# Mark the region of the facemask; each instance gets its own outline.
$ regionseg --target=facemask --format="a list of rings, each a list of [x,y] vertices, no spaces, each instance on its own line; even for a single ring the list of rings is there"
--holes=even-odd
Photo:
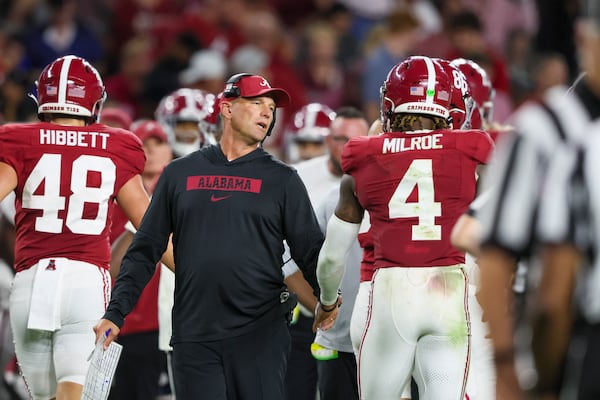
[[[191,143],[175,142],[172,144],[172,148],[173,152],[176,157],[181,157],[189,154],[195,151],[200,149],[200,138]]]

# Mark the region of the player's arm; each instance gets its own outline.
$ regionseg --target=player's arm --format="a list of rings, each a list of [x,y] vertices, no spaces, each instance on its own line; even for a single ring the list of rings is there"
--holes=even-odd
[[[142,180],[140,174],[133,177],[122,187],[117,195],[117,202],[133,225],[137,230],[149,203],[149,197],[143,186]],[[166,250],[161,259],[166,266],[173,271],[175,267],[172,241],[170,237]],[[111,259],[111,270],[113,262]]]
[[[111,248],[110,275],[115,280],[120,270],[120,266],[123,258],[129,246],[133,240],[134,234],[126,229],[114,242]]]
[[[326,329],[331,326],[337,315],[337,307],[341,300],[338,292],[345,270],[345,263],[347,254],[358,234],[364,211],[354,193],[354,179],[349,175],[344,175],[340,187],[340,196],[335,213],[329,220],[323,245],[319,254],[317,269],[317,278],[321,290],[320,303],[316,308],[316,312],[313,330],[317,328]],[[323,325],[321,324],[329,318],[330,323]]]
[[[497,392],[499,396],[504,395],[508,398],[520,398],[520,387],[516,377],[514,362],[514,345],[513,306],[514,296],[512,290],[512,282],[517,263],[513,256],[501,249],[496,247],[483,248],[478,260],[480,271],[480,290],[477,296],[484,312],[483,318],[488,322],[492,338],[494,359],[497,373]]]
[[[477,212],[489,199],[491,191],[488,189],[477,196],[477,197],[470,205],[466,213],[460,216],[451,233],[451,242],[453,246],[462,251],[468,252],[474,256],[478,256],[480,252],[481,232],[482,229],[481,224],[475,215]]]
[[[141,175],[136,175],[122,186],[118,193],[116,198],[119,205],[136,229],[138,228],[149,203],[149,197],[143,185]]]
[[[480,253],[479,244],[481,227],[479,221],[473,216],[467,213],[461,215],[454,226],[451,233],[451,242],[454,247],[464,252],[468,252],[474,256],[476,256]]]
[[[345,174],[343,177],[340,186],[340,197],[335,210],[335,215],[344,221],[354,224],[360,224],[362,222],[364,214],[364,210],[355,194],[355,185],[354,178],[350,175]]]
[[[18,183],[18,179],[17,174],[13,167],[6,163],[0,162],[0,202],[11,192],[16,188]]]
[[[581,253],[575,246],[568,244],[546,246],[543,252],[543,265],[542,276],[537,295],[536,305],[533,315],[533,326],[532,349],[538,374],[537,390],[542,395],[557,395],[560,390],[561,372],[569,344],[573,315],[573,306],[572,302],[578,268],[581,261]]]

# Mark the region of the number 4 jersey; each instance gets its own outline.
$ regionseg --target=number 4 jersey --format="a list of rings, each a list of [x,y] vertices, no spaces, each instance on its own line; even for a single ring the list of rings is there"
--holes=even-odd
[[[359,137],[347,142],[342,155],[342,164],[344,172],[353,176],[357,198],[363,207],[369,211],[375,248],[375,264],[377,268],[394,266],[409,267],[445,266],[464,263],[464,254],[453,247],[450,242],[450,233],[459,216],[467,209],[476,192],[476,167],[486,162],[494,146],[488,134],[477,130],[435,130],[409,133],[394,132],[372,137]]]
[[[134,176],[143,172],[145,156],[139,139],[131,132],[98,124],[81,127],[59,125],[48,123],[32,123],[28,124],[11,124],[0,127],[0,161],[9,165],[16,171],[18,179],[15,204],[16,211],[15,222],[17,228],[15,250],[15,269],[19,271],[28,268],[43,258],[64,257],[87,262],[107,268],[110,260],[110,248],[109,239],[113,201],[122,186]]]

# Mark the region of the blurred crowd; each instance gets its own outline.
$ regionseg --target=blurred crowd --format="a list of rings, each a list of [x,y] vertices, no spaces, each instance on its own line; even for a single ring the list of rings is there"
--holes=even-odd
[[[354,106],[364,111],[370,121],[379,117],[379,88],[391,67],[413,53],[449,59],[463,57],[475,61],[486,69],[495,89],[495,119],[502,123],[519,104],[556,83],[563,83],[574,77],[578,65],[573,48],[573,21],[577,12],[576,1],[537,2],[533,0],[377,0],[371,1],[337,0],[131,0],[111,1],[47,0],[4,1],[0,14],[0,122],[37,120],[36,106],[26,95],[35,90],[34,83],[42,67],[62,55],[73,54],[84,57],[97,67],[105,81],[109,98],[106,107],[115,106],[125,111],[132,119],[153,118],[155,109],[162,98],[180,87],[199,88],[217,95],[228,76],[241,71],[263,75],[275,86],[287,88],[292,97],[292,104],[279,119],[274,132],[266,145],[284,158],[285,127],[293,114],[308,103],[317,102],[334,109],[343,106]]]

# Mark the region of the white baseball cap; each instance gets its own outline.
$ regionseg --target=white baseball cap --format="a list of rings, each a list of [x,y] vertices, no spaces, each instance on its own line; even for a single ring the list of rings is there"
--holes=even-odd
[[[227,66],[225,57],[220,51],[211,49],[205,49],[197,52],[192,55],[187,69],[186,69],[179,74],[179,80],[182,85],[190,85],[201,80],[225,78],[227,71]]]

